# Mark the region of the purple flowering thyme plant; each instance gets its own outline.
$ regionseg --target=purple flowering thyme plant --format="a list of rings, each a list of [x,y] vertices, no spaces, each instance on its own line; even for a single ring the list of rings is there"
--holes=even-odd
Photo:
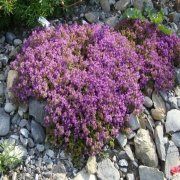
[[[135,49],[138,55],[141,66],[140,71],[140,82],[141,88],[143,88],[150,83],[154,85],[158,89],[162,89],[167,90],[173,87],[174,79],[174,65],[180,63],[175,61],[179,59],[180,49],[180,40],[175,34],[167,35],[160,31],[156,25],[151,23],[147,21],[136,20],[130,19],[123,20],[117,25],[116,30],[120,31],[121,34],[126,36],[130,40],[132,45]]]
[[[18,71],[19,77],[13,87],[12,91],[19,101],[28,101],[29,97],[33,97],[42,100],[46,100],[47,104],[45,108],[47,112],[45,119],[46,125],[54,128],[54,132],[55,138],[62,139],[68,148],[74,152],[89,154],[94,154],[101,150],[104,144],[116,136],[121,128],[127,123],[128,115],[134,111],[139,112],[143,100],[138,81],[140,78],[139,72],[141,63],[137,54],[127,38],[114,31],[108,27],[97,25],[78,25],[62,25],[56,28],[44,29],[40,29],[33,31],[32,35],[26,40],[21,51],[18,55],[15,61],[11,63],[12,68]]]

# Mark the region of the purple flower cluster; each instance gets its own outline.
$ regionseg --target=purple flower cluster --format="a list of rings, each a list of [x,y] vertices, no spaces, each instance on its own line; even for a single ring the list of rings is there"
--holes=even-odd
[[[147,84],[151,83],[158,89],[163,89],[168,90],[166,89],[172,88],[174,81],[174,64],[176,60],[180,53],[180,40],[175,34],[167,35],[163,33],[158,30],[157,26],[147,21],[135,20],[124,20],[120,22],[116,28],[116,30],[120,31],[122,35],[124,35],[130,40],[132,45],[136,50],[136,51],[139,56],[139,60],[141,65],[140,72],[140,77],[141,75],[140,82],[141,88],[144,88]]]
[[[47,101],[46,109],[47,113],[45,119],[47,126],[53,126],[55,137],[63,139],[67,146],[80,140],[84,146],[81,152],[91,154],[98,152],[106,142],[117,135],[119,131],[127,121],[128,114],[140,110],[143,99],[138,82],[139,78],[139,70],[140,65],[138,60],[138,56],[132,47],[127,38],[114,31],[108,27],[97,25],[69,25],[62,25],[55,28],[36,30],[32,34],[25,42],[21,51],[14,62],[12,62],[12,68],[18,71],[19,77],[14,85],[12,90],[15,96],[21,101],[28,101],[28,97],[34,97],[38,99],[42,99]]]

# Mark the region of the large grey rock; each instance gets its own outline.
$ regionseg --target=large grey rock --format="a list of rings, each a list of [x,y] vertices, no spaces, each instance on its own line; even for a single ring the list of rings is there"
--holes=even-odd
[[[95,12],[89,12],[85,14],[85,18],[89,21],[87,22],[93,23],[97,22],[99,18],[99,14]]]
[[[36,143],[43,143],[45,139],[45,132],[42,126],[38,123],[32,120],[31,123],[31,134],[33,138]]]
[[[139,166],[139,170],[140,180],[164,180],[164,176],[163,172],[160,171],[156,168],[155,168],[144,166],[140,165],[142,166]]]
[[[180,159],[178,158],[180,158],[178,149],[172,141],[169,141],[168,147],[167,149],[167,153],[166,157],[165,166],[164,172],[167,179],[171,179],[172,176],[171,175],[170,171],[172,167],[174,167],[179,166],[180,162]]]
[[[6,39],[6,42],[10,44],[13,44],[13,42],[16,37],[13,33],[9,32],[8,31],[5,35]]]
[[[120,179],[120,175],[118,171],[114,166],[111,160],[109,159],[104,159],[104,160],[98,163],[97,177],[101,180],[118,180]]]
[[[115,5],[115,9],[119,11],[119,10],[122,11],[126,9],[130,2],[130,0],[121,0],[117,1]]]
[[[180,111],[175,109],[168,111],[166,119],[165,128],[166,126],[166,133],[173,132],[175,132],[180,131]]]
[[[108,12],[110,11],[110,4],[108,0],[100,0],[101,8],[102,6],[103,11]]]
[[[145,96],[144,99],[144,106],[148,108],[151,108],[153,105],[153,103],[151,99],[147,96]]]
[[[8,134],[10,129],[10,116],[5,112],[3,108],[0,108],[0,136],[4,136]]]
[[[123,147],[127,144],[127,136],[125,134],[119,133],[117,137],[116,138],[120,146]]]
[[[156,153],[156,149],[153,141],[150,136],[149,131],[143,129],[139,129],[137,133],[137,135],[134,139],[135,149],[136,157],[145,165],[151,167],[157,167],[158,165],[158,158]]]
[[[164,101],[159,92],[155,91],[153,91],[152,98],[153,104],[154,102],[154,107],[157,109],[161,109],[165,114],[166,112],[166,106]]]
[[[32,99],[31,99],[29,103],[29,115],[33,116],[35,118],[35,122],[36,121],[43,125],[44,121],[44,118],[46,114],[45,113],[44,106],[45,108],[45,103],[37,101],[38,100]]]
[[[177,133],[173,133],[172,136],[172,140],[177,147],[180,147],[180,132],[175,132]]]
[[[97,179],[95,175],[91,174],[88,174],[84,168],[83,170],[81,170],[73,180],[96,180]]]
[[[124,148],[125,151],[130,160],[133,161],[135,160],[134,155],[130,147],[131,146],[127,144]]]
[[[4,84],[0,82],[0,97],[4,97]]]
[[[131,114],[129,118],[129,122],[128,120],[129,125],[132,130],[136,130],[140,128],[140,123],[138,117],[133,114]]]
[[[163,134],[164,134],[163,131],[163,126],[161,125],[157,125],[155,129],[155,136],[154,134],[155,138],[155,141],[158,154],[159,158],[163,161],[165,161],[166,152],[165,151],[165,147],[163,139],[164,139]]]

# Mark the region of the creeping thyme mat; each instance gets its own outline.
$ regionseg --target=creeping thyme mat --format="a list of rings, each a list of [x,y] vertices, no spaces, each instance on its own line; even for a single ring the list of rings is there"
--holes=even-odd
[[[61,25],[57,27],[52,27],[44,29],[40,28],[32,32],[32,34],[25,42],[20,53],[15,60],[11,63],[11,67],[18,72],[18,78],[14,84],[12,91],[17,102],[28,102],[28,99],[33,97],[39,100],[44,100],[48,103],[45,108],[47,113],[45,120],[46,126],[53,128],[55,139],[60,139],[66,146],[68,150],[79,156],[83,154],[93,155],[101,150],[105,143],[116,137],[120,130],[124,127],[128,126],[128,120],[129,114],[140,112],[143,102],[142,89],[149,84],[155,85],[155,88],[167,90],[173,86],[174,76],[174,72],[173,68],[179,44],[179,39],[174,35],[166,35],[160,32],[155,25],[137,20],[138,21],[122,22],[119,24],[121,34],[106,26],[96,25]]]

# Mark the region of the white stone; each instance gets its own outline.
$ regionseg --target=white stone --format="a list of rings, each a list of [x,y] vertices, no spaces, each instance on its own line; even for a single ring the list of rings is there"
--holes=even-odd
[[[180,111],[175,109],[168,111],[166,119],[165,128],[166,126],[166,133],[175,132],[180,131]]]
[[[97,170],[97,167],[96,156],[92,156],[90,157],[89,157],[86,165],[86,169],[89,174],[95,174]]]

